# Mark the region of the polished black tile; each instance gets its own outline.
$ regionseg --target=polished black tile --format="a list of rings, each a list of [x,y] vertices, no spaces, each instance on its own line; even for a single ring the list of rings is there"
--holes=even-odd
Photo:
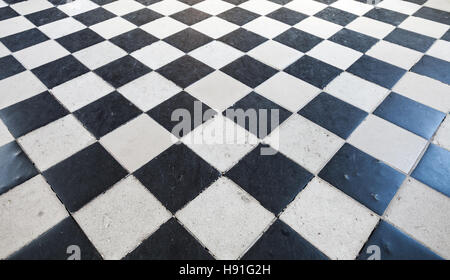
[[[214,71],[214,69],[203,63],[187,55],[186,55],[164,66],[157,70],[159,73],[176,84],[182,88],[185,88],[209,74]],[[191,70],[195,69],[195,71]]]
[[[305,55],[285,69],[284,71],[319,88],[323,88],[343,71],[333,66],[321,61],[311,57]]]
[[[337,1],[338,0],[316,0],[314,1],[329,5]],[[368,0],[362,0],[365,2]],[[379,1],[381,2],[383,0]]]
[[[277,214],[287,206],[308,183],[314,176],[303,168],[280,153],[269,155],[262,148],[269,148],[261,144],[239,161],[231,170],[226,173],[226,175],[261,203],[266,208],[276,214]]]
[[[416,179],[433,188],[442,193],[448,197],[450,197],[450,151],[433,144],[430,145],[419,163],[413,172],[411,176]]]
[[[151,69],[134,58],[128,55],[103,66],[93,71],[106,81],[115,87],[118,88],[152,71]]]
[[[450,41],[450,29],[440,38],[443,40]]]
[[[346,70],[349,72],[359,77],[372,82],[389,89],[393,87],[401,77],[405,74],[406,70],[380,60],[365,55],[360,58],[351,66]]]
[[[133,52],[144,47],[149,45],[155,42],[159,41],[159,39],[152,35],[138,28],[125,33],[124,33],[113,38],[109,40],[111,42],[116,45],[120,47],[129,53]]]
[[[323,41],[323,39],[306,32],[299,30],[295,28],[291,28],[273,39],[274,40],[292,48],[293,48],[305,53],[312,49],[316,45]]]
[[[283,108],[262,96],[254,92],[252,92],[240,100],[223,112],[223,114],[258,137],[262,139],[273,131],[280,124],[293,114],[292,113]],[[246,118],[241,114],[240,115],[238,110],[249,113],[250,117]]]
[[[185,229],[173,218],[172,218],[161,226],[158,230],[145,240],[135,249],[123,258],[126,260],[213,260],[213,258],[203,246]]]
[[[64,18],[69,17],[65,13],[55,7],[29,14],[25,16],[25,17],[35,25],[38,26],[44,25]]]
[[[202,103],[198,100],[193,97],[189,94],[185,92],[181,92],[158,105],[146,113],[155,120],[162,126],[179,138],[187,134],[196,127],[200,125],[209,118],[203,119],[205,112],[210,109],[207,105]],[[189,123],[191,124],[183,130],[179,131],[174,129],[175,127],[180,128],[177,124],[184,120],[172,120],[172,113],[177,109],[181,109],[185,110],[189,112],[190,118]]]
[[[374,114],[416,134],[429,140],[434,134],[445,117],[445,113],[436,110],[401,95],[392,92],[374,112]]]
[[[287,24],[290,25],[294,25],[307,18],[309,16],[302,13],[283,7],[267,15],[267,17],[274,19]]]
[[[15,11],[15,10],[8,6],[0,8],[0,21],[1,21],[18,16],[20,15]]]
[[[411,71],[440,81],[447,84],[450,84],[450,62],[441,59],[426,55],[424,55],[411,69]]]
[[[107,20],[116,17],[116,15],[101,7],[74,16],[74,18],[82,23],[87,26],[90,26]]]
[[[250,0],[222,0],[224,1],[235,5],[239,5],[248,1]],[[199,2],[201,1],[205,1],[203,0],[196,0],[195,1]],[[186,0],[189,1],[193,1],[191,0]],[[291,0],[287,0],[289,1]]]
[[[242,28],[236,30],[218,39],[218,40],[223,42],[235,48],[244,52],[247,52],[268,40],[268,39],[257,34]]]
[[[199,10],[193,8],[189,8],[169,16],[179,21],[188,25],[193,25],[206,19],[212,16],[208,14]]]
[[[182,2],[191,6],[201,2],[205,0],[177,0],[181,2]],[[162,0],[137,0],[139,1],[143,1],[158,2]]]
[[[27,156],[15,141],[13,141],[0,147],[0,195],[6,192],[12,188],[26,181],[34,176],[38,174],[38,172],[32,163]]]
[[[348,12],[335,8],[330,6],[321,11],[314,15],[314,16],[334,23],[340,25],[344,26],[348,24],[357,18],[358,18],[358,16]]]
[[[153,159],[134,173],[141,183],[169,210],[174,213],[196,197],[219,177],[220,173],[186,146],[180,143],[172,146]]]
[[[244,25],[249,22],[259,17],[260,17],[260,15],[247,10],[239,7],[235,7],[233,8],[228,10],[218,15],[218,17],[219,17],[227,21],[231,22],[240,26]]]
[[[127,175],[127,171],[97,142],[78,152],[74,155],[46,170],[43,174],[47,181],[68,210],[71,212],[76,212],[93,199],[104,192],[121,179]]]
[[[379,215],[382,215],[405,178],[403,174],[365,153],[346,143],[335,155],[321,171],[319,176],[351,197],[355,199]]]
[[[364,16],[370,18],[390,24],[396,26],[402,23],[408,16],[408,15],[382,8],[376,7],[378,8],[374,8],[365,14]]]
[[[40,43],[45,41],[49,39],[46,35],[36,28],[35,28],[11,35],[6,37],[0,38],[0,42],[4,44],[10,51],[15,52],[23,49]]]
[[[89,0],[99,5],[104,5],[114,2],[119,0]]]
[[[87,27],[86,29],[81,30],[62,37],[55,40],[64,47],[70,52],[73,53],[80,50],[101,42],[105,40],[105,39]]]
[[[361,52],[365,52],[369,50],[372,46],[378,42],[378,39],[371,37],[361,33],[344,28],[329,38],[328,40],[342,45]]]
[[[32,131],[64,116],[69,113],[50,93],[45,92],[0,110],[0,118],[14,137],[18,138]]]
[[[46,0],[55,6],[66,4],[67,4],[67,0]]]
[[[78,110],[73,113],[94,136],[98,138],[103,136],[125,123],[143,113],[129,101],[120,94],[116,92],[113,92],[97,100]]]
[[[164,41],[177,48],[187,53],[204,45],[212,41],[213,39],[206,35],[191,28],[187,28],[175,34],[164,39]]]
[[[441,23],[448,25],[450,25],[450,12],[445,11],[436,9],[429,7],[421,7],[418,11],[413,14],[413,16],[419,17],[433,21]]]
[[[434,38],[406,30],[399,28],[397,28],[390,33],[390,34],[386,36],[383,40],[393,43],[422,52],[426,52],[431,46],[435,42]]]
[[[0,58],[0,80],[7,78],[14,75],[22,72],[26,70],[22,65],[22,64],[15,59],[12,55],[9,55],[4,57]]]
[[[144,25],[157,19],[162,17],[164,16],[150,9],[144,8],[143,9],[129,13],[129,14],[122,16],[124,18],[134,24],[138,26]]]
[[[34,74],[50,89],[58,85],[68,81],[88,72],[90,70],[82,64],[71,55],[70,55],[38,67],[32,70],[33,74]]]
[[[443,259],[398,229],[383,220],[380,220],[379,224],[369,238],[365,245],[356,259],[363,260],[367,260],[373,258],[374,254],[372,250],[371,246],[377,246],[380,250],[380,260],[441,260]]]
[[[81,260],[102,260],[101,256],[72,217],[68,217],[63,220],[18,251],[7,258],[11,260],[69,260],[75,258]],[[71,250],[74,245],[78,247],[74,250],[79,250],[79,257],[77,252]]]
[[[328,257],[321,252],[301,236],[294,230],[282,221],[277,219],[255,244],[247,252],[242,259],[245,260],[328,260]]]
[[[405,1],[410,2],[416,4],[422,5],[429,0],[402,0]]]

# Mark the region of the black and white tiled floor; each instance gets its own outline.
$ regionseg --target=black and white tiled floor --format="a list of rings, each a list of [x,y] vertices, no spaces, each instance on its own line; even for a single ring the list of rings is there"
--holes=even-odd
[[[383,259],[450,259],[450,0],[383,0],[375,7],[362,0],[39,0],[0,0],[0,259],[67,259],[75,244],[80,250],[83,259],[368,259],[377,245]],[[263,133],[251,134],[221,113],[229,109],[279,109],[281,123],[267,136]],[[195,111],[194,101],[203,102],[202,110],[213,109],[215,117],[192,123],[195,129],[175,136],[170,133],[177,124],[170,116],[178,108]],[[245,143],[193,144],[191,136],[201,136],[223,121],[246,136]],[[271,156],[260,153],[269,147],[277,149]]]

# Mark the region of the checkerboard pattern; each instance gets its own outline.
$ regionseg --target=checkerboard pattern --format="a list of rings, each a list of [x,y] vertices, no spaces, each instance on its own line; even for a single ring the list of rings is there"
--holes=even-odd
[[[378,250],[382,259],[450,259],[450,2],[446,0],[382,0],[375,6],[359,0],[0,0],[0,259],[68,259],[77,247],[83,259],[368,259]],[[228,108],[257,109],[279,109],[281,123],[268,135],[254,135],[221,114]],[[225,122],[254,140],[239,144],[196,144],[189,141],[191,135],[201,135],[219,121]],[[192,112],[196,101],[216,113],[212,119],[197,122],[174,141],[171,131],[177,124],[171,117],[173,110],[182,108]],[[269,146],[277,150],[273,155],[262,155],[260,150]]]

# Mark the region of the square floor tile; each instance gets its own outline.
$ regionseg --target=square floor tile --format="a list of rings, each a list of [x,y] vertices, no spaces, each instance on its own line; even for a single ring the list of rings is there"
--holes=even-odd
[[[104,39],[99,35],[90,29],[87,28],[80,31],[61,37],[56,41],[63,46],[72,53],[93,45],[102,42]]]
[[[49,23],[45,25],[39,26],[39,29],[48,36],[48,37],[52,39],[56,39],[75,32],[84,29],[85,27],[83,24],[74,19],[70,17]]]
[[[428,55],[438,58],[443,60],[450,61],[450,53],[447,51],[450,46],[450,42],[443,40],[437,40],[433,45],[427,52]]]
[[[247,52],[259,45],[268,40],[268,39],[252,32],[242,28],[240,28],[218,39],[219,40],[235,48],[244,52]]]
[[[144,6],[138,2],[137,1],[127,0],[119,0],[121,1],[117,1],[104,5],[103,4],[103,8],[117,15],[122,16],[131,12],[137,11],[138,10],[144,8]]]
[[[450,118],[447,114],[447,116],[445,119],[441,124],[433,139],[432,143],[433,143],[448,150],[450,150]]]
[[[239,28],[239,26],[222,19],[218,17],[211,17],[192,26],[192,28],[203,33],[212,38],[217,39]]]
[[[450,25],[449,13],[448,10],[449,12],[448,2],[446,6],[447,7],[438,7],[441,9],[437,9],[430,7],[424,7],[420,8],[417,12],[413,14],[415,16],[427,19],[444,24],[449,25]]]
[[[286,24],[291,25],[291,26],[296,24],[308,17],[307,15],[303,14],[287,8],[283,7],[281,7],[281,8],[267,15],[267,17],[277,20]]]
[[[424,35],[429,36],[435,38],[439,38],[446,33],[448,29],[448,25],[443,24],[414,16],[410,16],[410,17],[403,21],[398,27],[404,29]]]
[[[49,1],[43,0],[36,0],[34,1],[21,1],[18,3],[11,5],[12,8],[19,13],[23,15],[28,14],[42,10],[53,7],[53,6]]]
[[[21,32],[34,28],[36,26],[24,17],[22,16],[17,16],[19,17],[15,17],[2,21],[1,23],[2,29],[0,29],[0,38],[15,34]]]
[[[109,63],[126,55],[126,51],[108,41],[105,41],[79,51],[72,55],[85,65],[91,70],[96,69]]]
[[[132,56],[152,69],[158,69],[163,66],[183,56],[185,53],[176,48],[170,45],[163,41],[159,41],[132,53],[131,56]]]
[[[364,15],[364,16],[375,20],[384,22],[393,25],[397,26],[398,25],[405,20],[408,16],[408,15],[397,12],[391,10],[378,7],[376,7],[371,10]]]
[[[0,92],[2,92],[2,97],[0,100],[0,108],[4,108],[31,97],[40,93],[46,90],[46,87],[42,84],[38,78],[29,71],[25,71],[18,74],[2,80],[0,80]]]
[[[234,7],[233,5],[224,1],[218,0],[206,0],[194,5],[193,7],[197,9],[212,15],[217,15],[226,11]]]
[[[256,19],[250,22],[243,26],[246,29],[257,34],[270,39],[275,37],[282,33],[288,29],[290,28],[290,26],[286,24],[276,20],[266,17],[263,16]]]
[[[448,85],[450,84],[450,62],[437,58],[428,55],[424,55],[412,68],[411,71],[437,80]]]
[[[98,5],[97,5],[91,1],[87,0],[74,0],[76,1],[67,2],[63,4],[58,5],[58,9],[70,16],[73,16],[90,10],[94,9],[98,7]]]
[[[142,29],[147,32],[159,38],[159,39],[163,39],[180,31],[183,30],[188,27],[188,26],[176,20],[169,17],[163,17],[146,24],[141,26]]]
[[[396,28],[396,29],[386,36],[383,40],[415,50],[421,52],[426,52],[431,46],[434,43],[435,39],[431,37],[423,35],[400,28]]]
[[[173,18],[187,25],[193,25],[202,21],[212,16],[208,14],[193,8],[188,8],[172,15],[170,16]]]
[[[2,42],[11,52],[16,52],[21,50],[48,40],[49,38],[37,28],[33,28],[25,31],[10,35],[6,37],[0,38],[0,42]]]
[[[379,21],[365,17],[359,17],[347,25],[346,28],[378,39],[381,39],[387,35],[395,29],[395,26]]]
[[[241,26],[259,17],[260,15],[241,8],[239,7],[235,7],[222,13],[217,16],[219,17],[226,20],[227,21],[238,25]]]
[[[385,41],[380,41],[372,47],[366,54],[370,56],[389,63],[402,68],[408,70],[421,58],[423,54],[417,51],[407,48]]]
[[[369,5],[365,3],[361,3],[356,1],[350,0],[339,0],[331,4],[331,6],[351,13],[361,16],[366,13],[373,8],[373,5]]]
[[[8,128],[2,123],[4,122],[0,122],[0,146],[2,146],[14,140],[14,138],[10,133],[8,130]]]
[[[344,26],[348,24],[357,18],[358,16],[354,14],[344,11],[330,6],[325,9],[321,11],[314,15],[314,16],[331,22],[340,25]]]
[[[112,18],[116,17],[116,15],[100,7],[74,16],[74,18],[82,23],[87,26],[91,26],[98,23],[108,20]]]
[[[137,50],[152,44],[153,43],[159,41],[159,39],[138,28],[131,31],[124,33],[109,40],[111,42],[116,45],[120,47],[129,53],[133,52]]]
[[[18,16],[19,16],[19,13],[18,13],[13,9],[9,6],[4,7],[0,8],[0,21],[1,21]]]
[[[243,4],[239,5],[240,7],[256,13],[261,15],[265,15],[272,12],[277,9],[281,6],[271,1],[263,0],[248,0],[250,1],[245,1]]]
[[[39,26],[47,24],[67,17],[69,16],[62,11],[55,7],[35,12],[27,15],[26,18],[34,24],[34,25]]]
[[[17,74],[26,70],[21,63],[14,58],[14,57],[10,55],[0,58],[0,80],[4,79]]]
[[[150,9],[144,8],[139,10],[130,13],[123,16],[122,17],[134,24],[138,26],[140,26],[146,24],[162,17],[164,16]]]
[[[187,228],[191,232],[208,248],[217,259],[237,259],[245,250],[262,232],[269,224],[274,217],[271,213],[263,208],[256,200],[246,193],[227,178],[221,178],[207,189],[183,209],[177,213],[177,217]],[[205,208],[210,210],[204,212]]]
[[[285,7],[304,14],[309,15],[313,15],[327,7],[328,6],[324,4],[317,1],[309,0],[293,0],[285,5]]]
[[[378,40],[378,39],[365,35],[361,33],[344,28],[329,38],[328,40],[339,44],[363,53],[369,50]]]
[[[299,30],[295,28],[292,28],[272,39],[283,44],[290,47],[302,52],[306,52],[310,50],[319,43],[323,40],[323,39],[303,31]]]
[[[242,56],[243,54],[242,52],[230,46],[219,41],[215,40],[189,53],[190,56],[216,69],[219,69],[233,61]]]
[[[70,54],[66,49],[56,42],[52,40],[48,40],[41,43],[27,48],[14,53],[14,57],[24,66],[28,69],[32,69],[45,64],[63,57]]]
[[[357,59],[363,55],[362,53],[327,40],[320,43],[308,52],[308,56],[310,56],[325,62],[329,64],[344,70],[353,64]]]
[[[106,39],[110,39],[116,36],[129,31],[135,28],[136,28],[136,26],[128,21],[120,17],[115,17],[108,20],[100,22],[89,27],[91,29]]]
[[[335,24],[325,20],[320,19],[316,17],[309,17],[294,26],[296,28],[314,35],[324,39],[328,38],[342,29],[342,26]]]
[[[166,16],[174,14],[187,8],[190,6],[182,2],[174,0],[163,0],[149,6],[149,8],[157,12]]]
[[[248,54],[252,57],[268,65],[277,69],[282,70],[300,58],[304,54],[296,50],[274,41],[271,40],[266,42],[251,50]]]
[[[173,46],[187,53],[212,41],[212,38],[191,28],[188,28],[164,39],[164,41]]]
[[[387,1],[383,1],[383,3],[379,3],[378,2],[377,7],[379,7],[387,9],[401,13],[410,15],[416,12],[421,7],[419,2],[424,0],[413,0],[407,1],[389,0],[385,0]],[[416,3],[413,2],[416,1]]]

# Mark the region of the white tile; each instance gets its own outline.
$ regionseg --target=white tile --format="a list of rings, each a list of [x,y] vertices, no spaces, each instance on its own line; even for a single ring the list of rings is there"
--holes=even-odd
[[[56,87],[50,90],[55,97],[69,110],[72,112],[77,110],[102,97],[113,91],[115,89],[98,76],[92,72],[90,72],[71,80]]]
[[[135,171],[158,155],[173,144],[173,140],[170,133],[147,115],[148,114],[143,114],[124,125],[118,128],[101,138],[100,142],[119,162],[123,166],[131,173]]]
[[[371,112],[379,105],[389,92],[389,90],[351,74],[347,72],[344,72],[326,86],[325,91],[330,94],[367,112]]]
[[[193,8],[194,8],[212,15],[217,15],[226,11],[234,7],[235,6],[227,2],[219,0],[205,0],[194,5]]]
[[[85,28],[83,24],[76,20],[71,17],[68,17],[63,19],[46,24],[38,27],[42,32],[46,34],[49,38],[54,39],[59,38],[64,36],[75,32],[81,30]]]
[[[54,193],[41,175],[38,175],[4,194],[0,196],[0,259],[5,258],[30,242],[68,216],[67,212]]]
[[[167,79],[156,72],[151,72],[125,85],[118,89],[118,93],[119,92],[143,111],[147,111],[178,93],[182,90],[172,82]]]
[[[354,62],[360,58],[363,54],[350,48],[335,43],[327,40],[325,40],[317,45],[307,53],[310,56],[316,58],[329,64],[344,70],[351,66]]]
[[[418,17],[410,16],[397,27],[404,29],[414,32],[429,36],[436,38],[441,38],[445,34],[448,29],[447,25],[432,21]]]
[[[275,132],[270,135],[264,142],[268,143],[273,147],[311,172],[315,174],[325,165],[344,143],[344,140],[316,124],[297,114],[296,114],[278,127]]]
[[[450,86],[430,78],[411,72],[407,72],[399,81],[394,87],[393,90],[395,92],[403,95],[409,98],[434,108],[443,112],[450,112],[450,98],[448,94],[450,91]]]
[[[333,35],[343,28],[342,26],[320,19],[316,17],[309,17],[296,24],[294,27],[304,31],[322,38],[326,39]]]
[[[276,20],[266,17],[263,16],[251,21],[242,27],[246,29],[267,38],[271,39],[277,36],[285,31],[291,27],[291,26],[288,25],[277,20]]]
[[[312,85],[294,77],[284,72],[279,72],[256,88],[255,91],[259,94],[269,99],[287,109],[293,112],[295,112],[299,110],[320,93],[321,90]]]
[[[285,5],[285,7],[301,13],[309,15],[313,15],[326,8],[328,6],[324,4],[316,1],[310,0],[294,0]]]
[[[411,2],[399,0],[385,0],[380,3],[376,6],[378,7],[387,9],[401,13],[411,15],[421,8],[421,5],[416,4]]]
[[[183,56],[185,53],[176,48],[170,45],[163,41],[159,41],[148,46],[142,48],[135,52],[131,54],[132,56],[148,66],[152,69],[155,70]]]
[[[437,40],[426,53],[430,55],[450,62],[450,42],[443,40]]]
[[[424,244],[446,259],[450,259],[450,199],[444,195],[425,185],[411,178],[407,178],[402,186],[392,201],[385,213],[386,219],[398,227],[403,231]]]
[[[307,186],[287,208],[280,218],[294,229],[303,237],[328,256],[333,259],[354,259],[357,255],[378,222],[378,218],[374,213],[343,193],[341,191],[316,177]]]
[[[184,137],[182,140],[186,145],[221,172],[224,172],[228,170],[233,166],[243,157],[255,147],[258,143],[257,137],[227,118],[220,115],[214,118],[203,125],[198,127],[192,132]]]
[[[383,161],[405,173],[409,172],[424,149],[426,145],[427,141],[420,137],[391,123],[373,115],[369,115],[358,127],[352,134],[348,140],[349,143],[378,159]]]
[[[87,0],[70,0],[72,1],[67,1],[67,4],[61,5],[58,6],[58,9],[62,11],[66,14],[70,16],[72,16],[80,14],[94,9],[99,7],[98,5],[91,1]],[[122,1],[118,1],[116,2],[120,2]]]
[[[189,8],[189,5],[186,4],[179,1],[173,0],[165,0],[158,2],[149,6],[149,8],[159,13],[168,16],[166,15],[171,15],[183,10]]]
[[[423,54],[417,51],[395,44],[385,41],[381,40],[372,47],[366,54],[373,57],[378,59],[408,70],[413,67],[416,62],[419,61]]]
[[[211,17],[209,18],[204,20],[198,23],[191,26],[194,29],[214,39],[217,39],[239,28],[239,26],[235,24],[229,22],[217,17]]]
[[[246,95],[251,92],[251,88],[218,70],[200,80],[186,88],[186,91],[212,108],[220,112],[224,110]]]
[[[354,31],[362,33],[366,35],[381,39],[388,35],[392,31],[395,29],[395,26],[379,21],[370,18],[364,17],[359,17],[347,25],[346,28]]]
[[[27,30],[31,29],[35,27],[29,20],[22,16],[18,16],[12,18],[1,21],[0,22],[0,37],[4,37],[21,32]]]
[[[0,7],[4,7],[9,5],[4,2],[5,1],[0,0]]]
[[[91,29],[106,39],[110,39],[114,37],[123,33],[125,33],[135,28],[136,28],[136,26],[130,22],[120,17],[116,17],[111,19],[98,23],[89,27]]]
[[[73,56],[77,58],[79,61],[92,70],[96,69],[126,55],[127,54],[124,50],[108,41],[104,41],[74,53]]]
[[[2,80],[0,80],[0,91],[2,95],[2,98],[0,98],[0,109],[11,105],[29,98],[42,92],[46,90],[46,88],[38,78],[33,74],[29,71],[25,71],[20,73]]]
[[[11,54],[11,53],[8,48],[6,48],[0,41],[0,57],[3,57]]]
[[[163,17],[158,19],[141,26],[140,27],[140,28],[149,33],[159,38],[159,39],[163,39],[180,31],[183,30],[188,27],[188,26],[176,20],[169,17]]]
[[[171,217],[170,213],[166,210],[160,202],[133,176],[130,176],[121,181],[105,193],[101,195],[74,214],[74,217],[88,237],[99,251],[102,256],[106,259],[120,259],[137,247],[140,243]]]
[[[442,147],[450,151],[450,117],[447,113],[447,116],[437,131],[435,137],[434,135],[433,143]]]
[[[43,42],[16,52],[13,54],[16,59],[28,69],[33,69],[37,67],[50,62],[58,59],[70,54],[69,52],[55,41],[51,40],[48,40]]]
[[[277,69],[282,70],[300,58],[303,54],[303,53],[279,43],[275,41],[269,40],[262,44],[251,50],[248,54],[254,58],[268,65]]]
[[[262,15],[266,15],[280,8],[281,6],[271,1],[263,0],[250,0],[245,2],[238,6],[240,7],[255,13]]]
[[[331,6],[351,13],[361,16],[363,15],[372,9],[374,8],[372,7],[374,6],[363,3],[352,0],[339,0],[331,4]]]
[[[442,10],[443,11],[450,12],[450,2],[449,2],[446,0],[429,0],[423,5],[429,7],[436,9]]]
[[[130,0],[122,0],[118,1],[112,2],[101,7],[117,15],[122,16],[127,14],[141,9],[145,7],[145,6],[136,1]]]
[[[215,255],[217,259],[237,259],[258,237],[274,218],[273,214],[264,208],[252,197],[236,185],[229,179],[222,177],[176,214],[178,218],[188,230],[192,233]]]
[[[50,8],[54,7],[51,3],[45,0],[34,0],[32,1],[27,1],[19,2],[15,4],[11,5],[11,8],[18,12],[19,14],[24,15],[30,14],[36,12]]]
[[[235,60],[243,55],[242,52],[228,45],[218,41],[213,41],[205,45],[192,51],[189,55],[198,60],[216,69],[219,69]]]
[[[14,138],[10,133],[7,128],[1,120],[0,122],[0,146],[2,146],[5,144],[10,142],[14,140]]]
[[[18,141],[30,158],[41,171],[45,170],[59,162],[67,158],[91,144],[95,142],[95,138],[71,115],[67,115],[67,116],[57,120],[26,135],[18,139]]]

